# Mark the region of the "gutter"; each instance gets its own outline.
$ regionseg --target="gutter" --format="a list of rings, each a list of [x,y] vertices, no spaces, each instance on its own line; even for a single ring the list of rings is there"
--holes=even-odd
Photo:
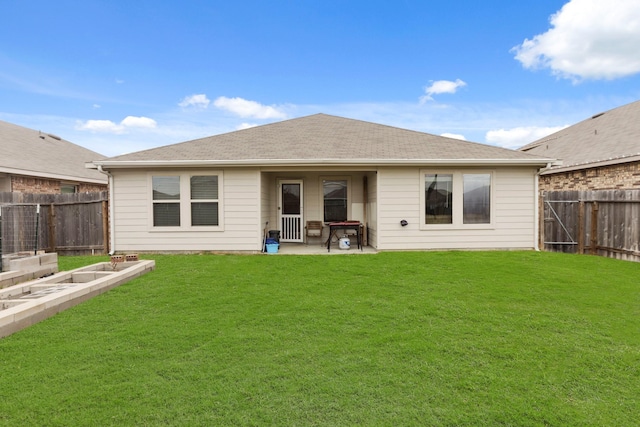
[[[553,164],[554,168],[545,168],[541,175],[547,175],[574,171],[616,165],[640,161],[640,155],[632,155],[634,156],[620,157],[618,158],[605,160],[582,163],[564,166],[562,162]]]
[[[562,165],[562,161],[556,161],[552,162],[548,162],[545,167],[543,167],[539,169],[537,174],[538,176],[543,175],[548,171],[552,169],[555,166],[560,166]]]
[[[32,171],[10,167],[0,166],[0,173],[5,173],[15,175],[29,176],[47,179],[54,179],[72,182],[76,182],[98,184],[104,185],[105,184],[104,180],[76,175],[68,175],[37,171]]]
[[[443,166],[447,165],[454,166],[458,165],[475,166],[537,166],[541,167],[549,164],[549,158],[533,158],[531,159],[253,159],[231,160],[112,160],[93,161],[93,164],[99,166],[108,166],[112,168],[126,168],[135,167],[139,168],[152,167],[188,167],[233,166],[242,167],[251,166],[255,167],[276,166],[347,166],[351,165],[368,166],[427,166],[434,165]]]
[[[112,174],[108,171],[103,170],[102,165],[97,165],[97,170],[101,173],[106,174],[108,178],[109,200],[109,208],[108,212],[109,218],[109,235],[111,243],[110,248],[109,255],[113,255],[115,252],[115,225],[113,215],[114,209],[113,205],[114,197],[114,182]],[[110,242],[106,242],[107,244]]]

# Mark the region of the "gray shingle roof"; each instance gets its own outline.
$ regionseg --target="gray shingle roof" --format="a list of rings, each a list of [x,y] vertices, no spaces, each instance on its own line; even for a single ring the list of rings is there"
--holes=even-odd
[[[85,163],[106,158],[104,156],[53,135],[30,129],[2,121],[0,121],[0,172],[83,182],[106,184],[107,180],[105,175],[95,170],[85,168]]]
[[[475,163],[505,162],[545,164],[542,157],[512,150],[454,139],[362,121],[321,114],[308,116],[162,147],[114,157],[95,163],[114,166],[147,162],[158,163],[217,162],[229,164],[254,164],[299,163],[338,164],[352,162],[362,164],[405,163],[413,162],[444,161]]]
[[[523,152],[556,158],[562,161],[562,165],[552,168],[548,173],[592,167],[601,165],[621,163],[640,160],[640,100],[632,103],[601,113],[520,148]]]

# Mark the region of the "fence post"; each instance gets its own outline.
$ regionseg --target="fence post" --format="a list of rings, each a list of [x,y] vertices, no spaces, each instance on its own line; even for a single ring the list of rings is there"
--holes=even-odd
[[[2,215],[2,206],[0,206],[0,273],[2,273],[3,269],[3,261],[2,238],[2,230],[3,226]]]
[[[585,226],[585,203],[583,200],[579,200],[578,223],[578,234],[577,238],[578,244],[578,254],[584,254]]]
[[[34,256],[37,255],[38,244],[39,236],[39,226],[40,208],[40,204],[37,204],[36,211],[35,233],[34,252]]]
[[[597,254],[597,249],[598,235],[597,237],[598,229],[598,210],[599,208],[597,200],[593,202],[591,217],[591,235],[590,252],[593,256]]]
[[[49,207],[48,222],[49,220],[49,247],[51,252],[56,252],[56,225],[55,221],[56,215],[55,210],[55,206],[52,202]]]
[[[546,250],[545,245],[545,221],[544,217],[545,207],[544,207],[547,194],[545,191],[541,191],[538,204],[538,211],[539,209],[538,216],[538,248],[542,251]]]

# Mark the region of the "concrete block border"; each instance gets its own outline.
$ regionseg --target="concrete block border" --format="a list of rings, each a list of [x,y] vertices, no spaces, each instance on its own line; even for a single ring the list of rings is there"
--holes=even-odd
[[[51,276],[9,287],[0,290],[0,338],[7,336],[109,290],[155,269],[155,261],[151,260],[127,261],[119,263],[114,268],[110,262],[103,262],[65,272],[61,272]]]

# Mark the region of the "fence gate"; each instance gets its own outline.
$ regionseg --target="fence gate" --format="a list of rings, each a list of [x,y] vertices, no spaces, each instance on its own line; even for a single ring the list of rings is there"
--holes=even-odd
[[[550,251],[598,255],[627,260],[640,261],[640,190],[595,190],[591,191],[562,191],[544,192],[542,199],[542,220],[540,231],[544,249]]]
[[[546,196],[544,199],[544,245],[567,246],[561,250],[564,252],[574,252],[574,248],[570,247],[579,245],[576,239],[577,233],[574,220],[575,216],[573,211],[576,205],[580,202],[576,200],[549,200]]]

